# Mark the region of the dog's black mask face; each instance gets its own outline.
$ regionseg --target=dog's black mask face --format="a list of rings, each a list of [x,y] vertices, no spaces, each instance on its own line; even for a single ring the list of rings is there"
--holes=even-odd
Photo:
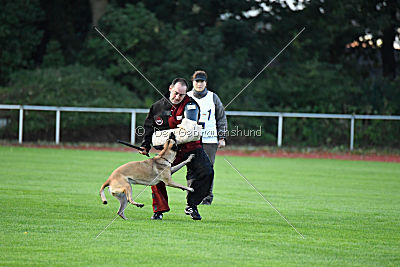
[[[176,143],[176,138],[174,133],[172,132],[171,131],[169,138],[170,139],[175,141]]]
[[[178,150],[178,146],[175,144],[177,143],[173,144],[172,149],[171,147],[172,151],[177,152]]]
[[[171,132],[170,135],[169,139],[174,141],[174,143],[171,149],[173,150],[171,151],[176,151],[174,152],[178,151],[178,147],[176,143],[176,138],[174,134],[174,133]]]

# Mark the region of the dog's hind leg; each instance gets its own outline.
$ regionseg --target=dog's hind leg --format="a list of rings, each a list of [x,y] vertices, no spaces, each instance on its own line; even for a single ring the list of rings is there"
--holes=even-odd
[[[117,213],[122,219],[127,220],[127,219],[124,214],[124,211],[128,203],[127,198],[125,193],[121,193],[117,195],[114,196],[120,201],[120,207]]]
[[[104,188],[108,186],[109,186],[109,178],[101,187],[99,194],[100,194],[102,201],[103,204],[107,204],[107,202],[104,192]]]
[[[138,203],[134,201],[133,202],[132,195],[132,188],[130,184],[128,184],[125,189],[124,192],[126,193],[127,199],[130,203],[138,207],[142,208],[144,205],[145,204]]]

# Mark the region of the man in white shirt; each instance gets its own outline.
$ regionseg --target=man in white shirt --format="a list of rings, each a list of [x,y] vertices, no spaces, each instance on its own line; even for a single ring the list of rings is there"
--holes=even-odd
[[[187,94],[191,97],[200,105],[200,115],[199,124],[201,124],[203,128],[202,135],[202,146],[214,166],[216,150],[225,146],[225,139],[227,132],[227,121],[224,108],[222,103],[217,95],[206,88],[207,84],[207,75],[205,71],[197,70],[192,76],[193,89]],[[211,205],[213,198],[213,182],[209,193],[200,204],[207,205]]]

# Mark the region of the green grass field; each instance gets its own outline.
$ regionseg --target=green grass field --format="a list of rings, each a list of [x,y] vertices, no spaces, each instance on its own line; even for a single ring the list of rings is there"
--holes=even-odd
[[[185,206],[185,192],[172,188],[168,188],[171,211],[165,215],[163,221],[151,221],[151,191],[149,186],[136,200],[145,204],[144,208],[129,206],[125,212],[129,220],[124,221],[118,217],[96,240],[97,235],[115,218],[119,202],[107,192],[108,205],[102,205],[98,192],[100,187],[114,168],[128,161],[145,159],[136,153],[24,148],[18,147],[0,147],[0,207],[1,211],[0,230],[0,266],[43,265],[78,265],[82,266],[113,265],[246,265],[250,266],[289,265],[309,265],[400,266],[400,164],[394,163],[328,160],[226,157],[306,238],[301,238],[222,157],[217,157],[216,163],[215,200],[212,206],[200,206],[199,211],[203,217],[203,221],[193,221],[182,212]],[[173,176],[175,181],[185,183],[185,168]],[[133,189],[134,197],[146,187],[137,184]]]

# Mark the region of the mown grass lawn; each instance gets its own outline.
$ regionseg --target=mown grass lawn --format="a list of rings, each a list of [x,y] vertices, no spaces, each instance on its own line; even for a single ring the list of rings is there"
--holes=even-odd
[[[115,265],[246,265],[250,266],[289,265],[350,265],[359,266],[372,265],[379,266],[386,265],[399,266],[400,260],[400,164],[394,163],[328,160],[226,157],[304,236],[305,240],[278,215],[246,181],[221,156],[216,159],[215,201],[212,206],[199,206],[203,221],[193,221],[182,212],[185,206],[185,192],[172,188],[168,188],[171,211],[165,215],[163,221],[151,221],[151,191],[148,187],[136,200],[145,204],[144,208],[129,206],[126,211],[128,222],[118,218],[97,238],[96,237],[115,217],[120,203],[106,191],[109,205],[102,205],[98,193],[100,187],[114,168],[128,161],[145,159],[136,153],[27,148],[2,146],[0,150],[0,262],[0,266],[43,265],[78,265],[82,266]],[[177,182],[185,183],[185,168],[173,176]],[[145,187],[137,184],[133,190],[134,196],[140,193]]]

